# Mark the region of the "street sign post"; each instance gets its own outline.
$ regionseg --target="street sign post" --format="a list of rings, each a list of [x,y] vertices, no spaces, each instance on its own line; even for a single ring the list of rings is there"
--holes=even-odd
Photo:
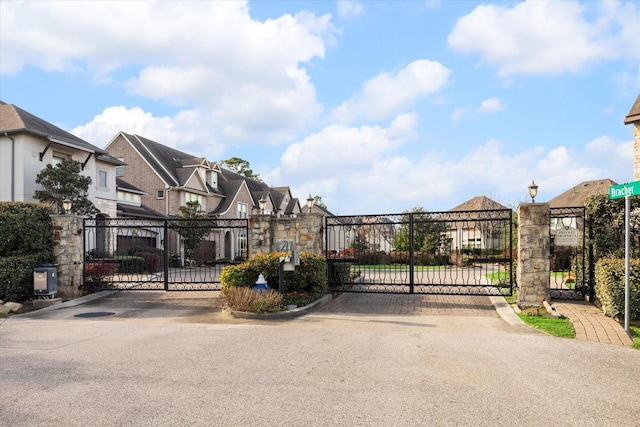
[[[625,320],[625,331],[629,334],[629,320],[630,298],[630,286],[629,282],[630,270],[630,197],[640,195],[640,181],[636,181],[628,183],[612,186],[610,186],[609,191],[610,199],[614,199],[625,198]]]

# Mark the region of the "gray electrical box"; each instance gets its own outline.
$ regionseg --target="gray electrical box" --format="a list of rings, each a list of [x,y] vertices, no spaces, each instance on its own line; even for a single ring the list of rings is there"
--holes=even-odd
[[[56,268],[50,264],[45,264],[42,266],[34,269],[34,294],[37,296],[49,296],[54,295],[57,291],[57,275]]]

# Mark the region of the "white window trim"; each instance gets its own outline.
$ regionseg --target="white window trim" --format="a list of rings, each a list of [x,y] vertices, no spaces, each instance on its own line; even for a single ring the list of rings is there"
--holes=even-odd
[[[109,188],[109,174],[107,170],[103,169],[98,169],[97,172],[97,182],[96,184],[98,189],[108,190]],[[101,177],[102,173],[104,173],[105,179],[105,186],[101,185]]]

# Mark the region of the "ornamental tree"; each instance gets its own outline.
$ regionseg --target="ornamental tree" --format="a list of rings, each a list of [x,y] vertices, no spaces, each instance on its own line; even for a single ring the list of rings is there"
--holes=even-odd
[[[79,215],[93,216],[100,212],[87,197],[89,186],[92,182],[91,178],[80,174],[80,165],[77,161],[70,159],[66,159],[54,166],[49,163],[36,177],[35,182],[41,185],[42,189],[35,191],[34,198],[44,203],[48,203],[59,213],[64,213],[63,202],[66,198],[72,201],[70,212]]]

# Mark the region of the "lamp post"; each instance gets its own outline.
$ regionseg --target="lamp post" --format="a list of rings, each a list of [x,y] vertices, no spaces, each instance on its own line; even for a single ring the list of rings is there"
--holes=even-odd
[[[532,203],[535,203],[535,197],[537,196],[538,190],[538,186],[536,185],[534,180],[531,181],[533,182],[529,186],[528,188],[529,194],[532,200]]]
[[[311,213],[311,209],[313,205],[314,201],[310,193],[309,196],[306,200],[307,203],[308,213]]]
[[[259,202],[259,207],[262,215],[264,214],[264,210],[266,206],[266,200],[263,195],[260,199]]]
[[[65,198],[62,203],[63,205],[64,214],[67,215],[68,215],[70,211],[72,206],[72,202],[69,198]]]

